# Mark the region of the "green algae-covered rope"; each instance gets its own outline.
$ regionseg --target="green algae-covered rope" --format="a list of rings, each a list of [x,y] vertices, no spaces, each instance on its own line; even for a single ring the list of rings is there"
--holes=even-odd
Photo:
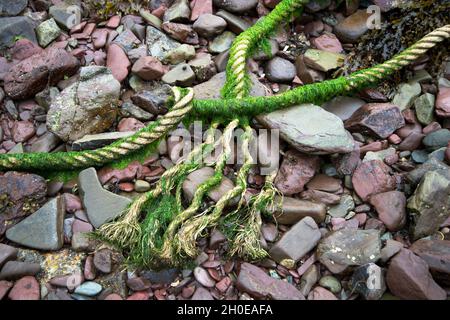
[[[122,139],[107,146],[94,150],[74,152],[40,153],[8,154],[0,155],[0,170],[14,170],[59,171],[71,170],[92,167],[99,167],[121,159],[147,146],[165,136],[168,132],[176,127],[186,114],[190,112],[192,108],[192,102],[194,94],[193,89],[188,89],[186,95],[182,96],[182,90],[174,86],[173,90],[175,97],[175,104],[169,112],[160,119],[140,130],[130,137]]]
[[[224,99],[233,98],[240,99],[249,95],[250,89],[249,81],[246,76],[246,63],[250,54],[261,41],[267,38],[272,33],[282,24],[289,20],[290,16],[296,11],[309,2],[309,0],[284,0],[273,9],[268,15],[257,22],[251,27],[239,35],[233,43],[230,49],[230,56],[226,69],[227,80],[224,89]]]

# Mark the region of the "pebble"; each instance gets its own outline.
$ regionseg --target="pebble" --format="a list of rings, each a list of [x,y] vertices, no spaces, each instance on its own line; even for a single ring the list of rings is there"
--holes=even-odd
[[[405,226],[406,222],[406,197],[403,192],[397,191],[389,191],[391,192],[380,193],[376,195],[371,196],[370,202],[375,208],[378,214],[378,218],[385,224],[388,230],[393,232],[397,231],[401,229]]]
[[[319,281],[319,285],[324,288],[329,290],[333,293],[336,294],[340,292],[342,288],[341,284],[338,279],[333,276],[323,276]]]
[[[102,286],[99,284],[95,282],[91,281],[88,281],[83,283],[75,289],[74,293],[77,294],[90,297],[93,297],[99,294],[102,290]]]
[[[196,267],[194,270],[194,276],[197,281],[202,285],[206,287],[214,287],[216,283],[211,277],[207,271],[201,267]]]
[[[220,34],[224,31],[227,26],[227,23],[222,17],[210,14],[209,13],[200,15],[193,25],[193,29],[202,37],[207,38],[211,38]]]
[[[135,191],[140,193],[149,191],[151,188],[151,184],[146,181],[142,180],[138,180],[135,182],[134,189]]]
[[[11,300],[40,300],[40,289],[39,284],[35,278],[31,276],[27,276],[18,280],[8,294],[8,298]]]
[[[357,268],[354,271],[349,282],[349,287],[352,291],[357,293],[361,295],[365,300],[380,300],[386,290],[386,285],[383,270],[377,265],[373,263],[368,264],[364,265]]]
[[[214,54],[219,54],[226,51],[226,50],[230,49],[231,46],[235,38],[235,34],[229,31],[224,31],[223,33],[217,36],[211,41],[210,42],[208,48],[209,52],[213,53]]]

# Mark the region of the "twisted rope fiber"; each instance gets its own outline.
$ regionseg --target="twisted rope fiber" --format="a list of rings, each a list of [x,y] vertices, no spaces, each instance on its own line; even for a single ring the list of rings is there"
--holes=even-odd
[[[93,150],[74,152],[40,153],[8,154],[0,156],[0,170],[45,170],[60,171],[86,168],[92,166],[99,167],[111,162],[119,160],[147,146],[165,136],[167,132],[175,128],[178,124],[192,109],[192,102],[194,93],[192,88],[187,89],[187,94],[183,96],[181,88],[172,88],[175,98],[175,103],[172,109],[159,120],[140,130],[130,137],[122,139],[102,148]]]

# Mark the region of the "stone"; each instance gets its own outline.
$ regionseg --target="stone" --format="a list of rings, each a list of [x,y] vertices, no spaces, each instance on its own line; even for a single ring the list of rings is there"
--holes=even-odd
[[[295,262],[299,261],[302,258],[317,245],[321,237],[321,233],[315,221],[310,217],[305,217],[293,226],[289,231],[285,233],[279,241],[275,243],[269,252],[271,257],[280,264],[284,260],[289,259]]]
[[[0,300],[1,300],[6,296],[9,291],[13,286],[13,282],[5,281],[0,281]]]
[[[208,38],[212,38],[220,34],[224,31],[227,26],[227,23],[222,17],[210,14],[201,14],[198,18],[193,24],[193,28],[201,37]]]
[[[393,104],[399,107],[401,111],[405,110],[411,107],[416,98],[421,94],[421,85],[417,82],[413,82],[411,83],[402,83],[399,87],[397,93],[394,97],[392,101]]]
[[[160,60],[164,59],[165,55],[171,50],[174,49],[180,45],[179,43],[171,39],[166,35],[162,32],[156,28],[152,26],[147,26],[146,41],[148,48],[148,54]]]
[[[415,132],[411,132],[398,146],[398,150],[403,151],[410,151],[419,148],[425,135],[421,133]]]
[[[387,271],[386,282],[389,289],[394,295],[402,299],[409,300],[445,300],[447,296],[446,292],[434,281],[429,271],[429,268],[426,262],[411,251],[407,249],[403,249],[392,259]]]
[[[197,301],[198,300],[214,300],[214,299],[210,292],[206,289],[202,287],[198,287],[192,297],[191,300]]]
[[[197,54],[195,58],[189,61],[189,65],[192,69],[196,75],[196,79],[200,82],[204,82],[210,80],[213,76],[217,74],[216,66],[210,54],[203,53],[205,54]]]
[[[428,149],[432,150],[436,150],[447,146],[450,141],[450,130],[446,129],[440,129],[438,130],[430,133],[426,135],[422,142]]]
[[[81,7],[77,5],[70,3],[70,1],[65,1],[67,2],[62,2],[49,8],[49,15],[54,18],[59,25],[66,30],[69,30],[81,23],[82,11]]]
[[[213,4],[217,7],[233,13],[243,14],[255,8],[258,2],[257,0],[213,0]]]
[[[432,240],[420,239],[412,244],[412,245],[409,249],[421,258],[427,263],[432,274],[434,279],[439,283],[446,285],[448,285],[449,280],[448,276],[450,273],[450,241],[446,240]]]
[[[319,285],[324,288],[330,291],[335,294],[337,294],[341,292],[342,286],[338,279],[337,279],[333,276],[323,276],[319,281]]]
[[[99,284],[95,282],[91,281],[88,281],[83,283],[75,289],[74,293],[86,296],[91,297],[98,295],[101,291],[103,287]]]
[[[236,287],[257,299],[261,299],[288,300],[304,300],[304,296],[293,285],[281,280],[273,278],[268,275],[261,269],[249,263],[241,264],[239,275],[236,283]]]
[[[141,91],[131,97],[132,100],[135,105],[155,115],[163,114],[167,113],[168,110],[166,106],[167,104],[167,100],[171,97],[170,88],[168,85],[163,85],[163,86],[155,88],[150,91],[147,90]]]
[[[379,231],[373,229],[369,230],[364,230],[345,228],[330,233],[323,238],[318,244],[316,254],[319,261],[323,264],[333,273],[340,273],[347,269],[348,266],[360,266],[372,262],[376,262],[380,257],[381,244]]]
[[[0,0],[0,16],[15,16],[19,14],[27,7],[28,1],[29,0],[18,0],[14,1],[6,0]]]
[[[120,114],[125,117],[131,117],[141,121],[146,121],[154,119],[154,115],[146,111],[130,102],[127,102],[123,103],[120,110]],[[125,133],[120,133],[123,134]]]
[[[308,295],[312,288],[317,282],[319,279],[319,271],[316,265],[311,265],[301,277],[300,286],[300,290],[303,295],[306,296]]]
[[[122,82],[128,76],[129,68],[131,64],[124,50],[117,44],[114,43],[109,46],[107,54],[106,62],[106,66],[110,69],[114,77],[117,81]]]
[[[189,65],[185,63],[181,63],[172,69],[162,77],[162,81],[170,85],[184,86],[187,87],[192,86],[195,79],[195,74]]]
[[[167,22],[187,22],[190,20],[191,12],[188,0],[175,0],[173,4],[167,9],[164,15],[164,21]]]
[[[344,218],[350,211],[354,210],[355,206],[355,204],[352,196],[350,195],[343,195],[340,200],[338,204],[329,207],[328,211],[327,212],[331,217],[338,218]]]
[[[342,45],[339,40],[334,34],[326,32],[325,32],[317,38],[313,38],[312,41],[316,49],[333,53],[340,53],[344,50],[343,49]]]
[[[213,12],[213,5],[212,0],[193,0],[191,3],[191,10],[192,8],[191,17],[191,21],[195,21],[200,15],[209,13],[210,14],[214,13]]]
[[[393,232],[398,231],[404,227],[406,223],[406,197],[403,192],[397,191],[388,192],[377,194],[370,197],[370,204],[374,206],[378,214],[378,218],[385,224],[388,230]]]
[[[4,88],[6,93],[13,99],[26,99],[32,97],[43,90],[48,86],[52,86],[67,76],[71,76],[79,69],[79,61],[69,53],[62,49],[50,48],[40,54],[36,54],[16,64],[10,68],[4,79]]]
[[[345,130],[341,119],[317,106],[310,104],[304,104],[277,111],[264,115],[258,116],[257,119],[269,128],[280,130],[280,136],[299,151],[307,153],[320,155],[338,153],[348,153],[354,150],[354,141],[350,134]]]
[[[134,64],[132,68],[132,73],[135,74],[144,80],[148,81],[161,79],[161,77],[165,74],[166,70],[162,64],[157,58],[149,56],[145,56],[138,59]]]
[[[439,90],[435,104],[436,110],[436,114],[442,117],[446,118],[450,117],[450,87],[441,86],[440,85]]]
[[[214,169],[210,167],[204,167],[200,169],[193,172],[188,175],[183,183],[182,187],[184,196],[187,201],[191,201],[193,198],[196,191],[201,184],[214,175]],[[234,184],[228,177],[224,177],[219,185],[209,191],[208,195],[212,200],[216,202],[226,193],[234,188]]]
[[[308,49],[304,55],[304,63],[309,67],[315,70],[326,72],[343,66],[345,59],[345,55],[322,50],[312,49]]]
[[[173,65],[174,65],[190,60],[194,58],[196,53],[195,48],[191,45],[186,44],[182,44],[176,48],[169,51],[164,58],[163,61],[167,63],[167,62]]]
[[[219,54],[228,50],[231,46],[235,38],[235,34],[229,31],[226,31],[221,34],[220,35],[215,37],[212,41],[210,41],[208,48],[209,52],[216,54]]]
[[[134,132],[108,132],[92,135],[87,135],[82,138],[77,140],[73,142],[72,147],[72,151],[90,150],[94,150],[103,147],[121,139],[130,137]]]
[[[19,37],[27,39],[34,43],[37,43],[37,41],[33,22],[30,18],[22,16],[12,17],[0,18],[0,47],[5,48],[14,46],[17,39]]]
[[[33,142],[29,148],[29,152],[49,152],[53,150],[59,145],[61,141],[58,136],[50,132],[47,132],[35,140]]]
[[[43,207],[11,228],[6,231],[6,236],[9,240],[24,246],[36,249],[45,250],[57,250],[61,249],[64,243],[63,223],[65,211],[64,201],[62,197],[57,197],[46,203]]]
[[[94,254],[93,262],[97,270],[98,270],[103,273],[107,274],[111,272],[112,271],[112,267],[111,252],[109,249],[101,249],[103,250],[96,251]]]
[[[390,173],[390,168],[380,160],[373,160],[371,161],[363,162],[356,169],[352,178],[352,183],[355,190],[359,197],[364,201],[368,200],[372,195],[393,190],[396,188],[396,180]]]
[[[16,282],[11,290],[8,295],[9,300],[40,300],[40,287],[38,282],[33,276],[27,276],[22,278]]]
[[[61,30],[58,26],[53,18],[48,20],[47,20],[39,25],[36,29],[37,38],[39,43],[41,47],[46,47],[60,35],[61,31]]]
[[[292,81],[296,75],[296,69],[294,64],[287,60],[279,57],[275,57],[269,61],[266,65],[265,69],[266,77],[269,80],[273,82],[288,83]]]
[[[127,285],[131,290],[136,291],[141,291],[149,289],[151,286],[151,285],[150,281],[147,280],[140,277],[135,277],[137,278],[129,278],[127,281]]]
[[[0,275],[0,280],[16,280],[25,276],[33,276],[40,272],[42,267],[37,263],[33,263],[18,261],[8,261],[1,270]]]
[[[151,185],[147,181],[141,180],[137,180],[135,183],[134,189],[136,192],[140,192],[140,193],[149,191],[151,189]]]
[[[284,196],[283,198],[276,197],[274,200],[274,206],[268,208],[268,211],[272,213],[277,222],[277,223],[285,225],[293,225],[301,220],[306,217],[311,217],[317,224],[321,223],[325,220],[326,212],[326,206],[323,204]],[[276,204],[280,203],[281,201],[281,206],[277,206]]]
[[[191,26],[179,23],[173,23],[167,22],[162,24],[162,29],[172,38],[183,43],[194,45],[199,45],[199,39],[198,35]]]
[[[427,125],[434,121],[434,112],[435,100],[436,100],[435,96],[429,93],[425,93],[417,98],[414,103],[416,114],[418,121],[424,125]]]
[[[307,183],[307,188],[310,189],[318,190],[333,193],[341,193],[342,191],[341,181],[335,178],[328,176],[324,174],[320,174],[315,176],[312,180]]]
[[[306,155],[295,150],[290,150],[286,152],[283,160],[274,182],[277,189],[285,195],[289,196],[300,192],[304,190],[304,186],[311,180],[319,169],[320,163],[320,159],[316,156]]]
[[[345,128],[352,132],[367,132],[380,138],[387,138],[397,130],[405,125],[405,122],[402,114],[399,108],[395,105],[387,103],[371,103],[363,106],[356,111],[349,119],[345,121]]]
[[[357,98],[351,97],[339,96],[329,101],[322,106],[325,110],[334,114],[339,117],[342,121],[346,121],[348,119],[361,107],[366,104],[364,100]]]
[[[368,21],[372,13],[369,13],[365,10],[359,10],[354,13],[348,17],[337,24],[334,28],[334,32],[338,38],[342,41],[346,43],[353,43],[357,42],[360,38],[362,36],[369,30],[367,21]]]
[[[111,44],[113,44],[118,45],[127,55],[131,50],[135,49],[140,46],[141,42],[131,30],[125,30],[118,35]]]
[[[79,81],[63,90],[60,95],[56,97],[49,110],[47,116],[47,127],[60,138],[64,141],[75,141],[89,134],[95,134],[105,131],[110,128],[116,120],[118,100],[120,95],[120,83],[114,77],[111,71],[107,67],[93,66],[81,68]]]
[[[0,270],[6,262],[16,259],[18,251],[18,249],[8,245],[0,243]],[[0,299],[1,301],[1,297]]]
[[[438,230],[440,226],[450,215],[450,203],[449,199],[450,191],[450,180],[436,171],[428,171],[423,177],[416,189],[412,197],[409,198],[407,206],[413,221],[413,238],[416,239],[434,234]]]
[[[382,247],[380,260],[384,263],[388,262],[391,258],[395,255],[404,247],[403,243],[394,240],[388,239],[386,242],[385,246],[383,248]]]
[[[318,286],[317,286],[310,292],[308,296],[308,300],[338,300],[334,294],[328,290],[322,287]]]
[[[415,169],[409,172],[406,177],[414,186],[418,185],[425,174],[429,171],[435,171],[450,180],[450,167],[443,162],[435,158],[430,158],[426,162],[419,166]]]
[[[244,31],[251,27],[251,24],[249,23],[245,20],[240,17],[233,14],[227,11],[221,10],[220,10],[216,12],[216,15],[222,18],[226,21],[227,25],[227,28],[231,31],[236,34],[239,34]],[[277,51],[278,49],[278,44],[277,46]]]
[[[211,233],[209,243],[209,248],[213,249],[214,250],[218,249],[221,245],[227,241],[227,239],[224,234],[217,229],[214,229]]]
[[[205,287],[214,287],[215,285],[215,281],[211,278],[209,274],[204,268],[200,267],[196,267],[194,270],[194,276],[197,281],[202,285]]]
[[[96,228],[98,228],[105,223],[111,221],[121,214],[126,207],[131,203],[130,199],[112,193],[103,189],[98,179],[97,174],[94,168],[89,168],[80,172],[78,179],[79,192],[86,212],[92,225]]]
[[[221,88],[224,86],[226,78],[226,72],[220,72],[214,76],[208,81],[194,86],[194,92],[196,99],[220,99],[220,90],[217,90],[217,88]],[[266,89],[262,83],[258,81],[257,77],[251,72],[250,78],[252,85],[250,92],[250,96],[266,96]]]
[[[149,271],[151,270],[140,272],[140,276],[148,280],[152,283],[165,284],[170,284],[175,281],[178,276],[178,272],[179,273],[177,269],[164,269],[166,270],[156,271]]]
[[[397,152],[396,148],[391,147],[390,148],[374,152],[372,151],[368,151],[365,155],[363,161],[364,162],[375,160],[385,161],[385,159],[389,159],[391,157],[395,157]]]
[[[386,290],[386,285],[384,277],[384,273],[382,269],[377,265],[373,263],[368,264],[364,265],[357,268],[354,271],[349,282],[349,287],[352,292],[356,292],[366,300],[380,300]]]
[[[19,122],[15,122],[13,127],[11,131],[13,139],[16,143],[24,142],[28,140],[35,135],[35,129],[32,123],[28,121],[17,121]]]

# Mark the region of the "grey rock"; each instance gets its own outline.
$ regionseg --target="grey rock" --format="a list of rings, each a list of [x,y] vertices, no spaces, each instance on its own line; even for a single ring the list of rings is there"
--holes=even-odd
[[[235,34],[229,31],[226,31],[216,37],[209,43],[208,50],[212,53],[218,54],[230,49],[231,46],[233,42],[236,37]]]
[[[427,151],[423,150],[414,150],[411,154],[411,158],[415,163],[419,163],[420,164],[424,163],[428,160],[429,154]],[[442,158],[441,161],[443,160]]]
[[[118,44],[128,55],[131,50],[138,48],[141,43],[141,42],[135,35],[131,30],[126,30],[121,33],[114,39],[113,43]]]
[[[26,276],[34,276],[41,271],[41,267],[39,263],[34,263],[18,261],[8,261],[3,267],[0,272],[0,280],[16,280]]]
[[[276,56],[276,55],[279,51],[279,46],[277,41],[272,39],[269,42],[270,48],[270,52],[266,52],[266,50],[260,49],[258,49],[252,58],[258,61],[262,60],[262,61],[271,59]],[[295,73],[297,74],[296,70],[295,68]]]
[[[36,101],[39,105],[47,110],[49,108],[56,96],[58,96],[60,92],[58,88],[56,87],[49,87],[51,88],[47,88],[40,92],[36,94],[35,99]]]
[[[59,25],[66,30],[70,30],[73,27],[77,25],[81,22],[82,12],[81,8],[79,5],[71,3],[68,1],[49,7],[49,15],[54,18]]]
[[[300,288],[301,293],[305,296],[307,296],[313,287],[317,282],[319,279],[319,275],[320,277],[319,271],[316,265],[312,264],[301,277]]]
[[[354,271],[349,282],[349,289],[359,294],[366,300],[380,300],[386,290],[386,285],[385,281],[384,272],[379,266],[373,263],[368,264],[364,265],[357,268]]]
[[[58,26],[53,18],[43,22],[36,28],[36,32],[39,44],[43,47],[46,47],[60,35],[61,31],[61,30]]]
[[[75,151],[88,150],[92,150],[97,149],[110,144],[118,140],[132,136],[135,132],[106,132],[108,133],[103,133],[92,135],[87,135],[80,139],[73,142],[72,146],[72,150]]]
[[[368,26],[367,21],[371,14],[365,10],[359,10],[339,23],[335,26],[334,31],[337,37],[342,41],[349,43],[354,43],[363,35],[369,30]]]
[[[37,139],[30,145],[29,150],[31,152],[49,152],[55,149],[61,141],[61,139],[56,135],[51,132],[47,132],[41,136]]]
[[[155,115],[165,114],[168,110],[168,101],[172,94],[170,87],[165,84],[162,86],[154,87],[148,90],[143,90],[132,96],[131,98],[134,104],[139,107]]]
[[[380,256],[381,244],[379,232],[375,229],[367,230],[349,229],[345,228],[332,232],[320,241],[318,245],[316,254],[320,262],[326,266],[332,273],[339,273],[345,270],[349,266],[358,266],[377,261]]]
[[[136,192],[140,192],[140,193],[149,191],[151,188],[151,186],[149,182],[142,180],[137,180],[135,183],[135,184],[134,188]]]
[[[222,18],[226,21],[228,29],[236,34],[238,34],[242,32],[251,27],[251,24],[249,23],[245,20],[231,13],[224,10],[220,10],[216,12],[216,15]]]
[[[175,281],[178,276],[179,272],[177,269],[167,269],[159,271],[154,271],[150,270],[142,271],[140,274],[141,277],[148,280],[152,283],[170,284]]]
[[[190,60],[194,58],[196,53],[194,46],[186,44],[182,44],[176,48],[169,51],[166,55],[163,60],[163,62],[167,62],[174,65]]]
[[[187,87],[192,85],[195,79],[195,74],[192,69],[188,64],[184,63],[178,65],[171,70],[162,77],[162,81],[170,85],[184,86]]]
[[[257,119],[269,128],[280,130],[280,136],[299,151],[319,155],[323,154],[346,153],[353,151],[354,147],[354,142],[352,137],[345,129],[341,119],[317,106],[310,104],[304,104],[277,111],[264,115],[258,116]]]
[[[334,114],[338,116],[342,120],[344,121],[350,118],[352,114],[366,103],[364,100],[358,98],[352,97],[339,96],[329,101],[322,106],[325,110]]]
[[[246,13],[251,10],[255,8],[258,2],[258,0],[214,0],[213,3],[216,7],[229,11],[233,13]]]
[[[139,120],[144,121],[152,120],[155,116],[153,114],[146,111],[141,108],[130,102],[125,102],[121,107],[120,112],[123,117],[132,117]]]
[[[93,134],[102,132],[110,128],[116,119],[118,111],[117,105],[120,94],[120,84],[113,76],[110,70],[106,67],[90,66],[81,69],[79,82],[78,81],[62,91],[60,95],[56,97],[49,110],[47,116],[47,127],[64,141],[74,141],[88,134]]]
[[[196,75],[196,79],[201,83],[210,80],[213,76],[217,74],[216,66],[210,54],[202,54],[197,56],[195,59],[190,60],[188,64],[192,69]]]
[[[206,13],[199,16],[197,20],[193,23],[193,29],[202,37],[207,38],[211,38],[220,34],[224,31],[227,26],[227,22],[223,18],[219,16]]]
[[[79,191],[84,207],[90,221],[94,227],[98,228],[102,225],[112,220],[121,214],[131,201],[130,199],[112,193],[102,188],[97,176],[97,174],[94,168],[89,168],[80,172],[78,179]]]
[[[338,218],[344,218],[349,212],[355,208],[355,204],[352,196],[347,194],[342,196],[340,201],[339,204],[331,206],[328,210],[328,214],[333,217]]]
[[[0,0],[0,16],[15,16],[21,13],[26,7],[28,3],[28,0],[13,0],[15,1],[7,0]]]
[[[450,181],[444,176],[435,171],[428,171],[423,177],[420,183],[416,189],[412,197],[408,200],[407,207],[410,211],[413,221],[413,235],[414,239],[419,239],[419,238],[431,235],[437,231],[442,223],[450,216]]]
[[[17,257],[18,249],[8,245],[4,244],[0,244],[0,268],[2,268],[5,263],[11,260],[15,260]]]
[[[0,48],[4,48],[11,47],[16,41],[18,37],[23,37],[35,43],[37,43],[36,35],[35,34],[33,21],[27,17],[20,16],[18,17],[12,17],[0,18]]]
[[[220,90],[217,90],[217,88],[222,88],[225,83],[226,77],[226,72],[221,72],[214,76],[208,81],[194,86],[194,91],[196,99],[216,99],[220,98]],[[267,91],[264,85],[260,82],[254,74],[250,74],[250,79],[253,85],[250,91],[250,96],[265,96]]]
[[[450,167],[443,162],[437,159],[432,157],[430,158],[424,163],[408,173],[406,177],[413,185],[417,185],[425,174],[430,171],[435,171],[447,178],[450,181]]]
[[[342,286],[338,279],[336,277],[332,276],[323,276],[319,281],[319,285],[335,294],[340,293]]]
[[[411,107],[416,98],[420,95],[421,91],[421,87],[419,83],[417,82],[413,82],[409,83],[404,83],[399,86],[397,93],[394,97],[392,101],[393,104],[398,106],[402,111]]]
[[[7,230],[6,236],[9,240],[24,246],[36,249],[45,250],[58,250],[62,248],[64,242],[63,223],[65,211],[64,201],[62,197],[56,197],[48,202],[37,211],[17,224],[13,227]]]
[[[188,0],[175,0],[174,2],[165,13],[164,16],[164,22],[188,22],[190,18],[191,12]]]
[[[266,76],[268,80],[275,82],[288,83],[292,81],[296,75],[296,69],[294,64],[287,60],[279,57],[275,57],[268,62],[265,69]]]
[[[177,42],[168,37],[168,36],[156,28],[148,25],[147,30],[146,42],[148,47],[148,54],[162,60],[165,56],[170,50],[174,49],[181,44]]]
[[[442,129],[435,131],[428,134],[422,141],[422,142],[427,148],[432,150],[436,150],[440,148],[447,147],[448,144],[450,140],[450,130],[446,129]]]
[[[425,93],[417,98],[414,103],[417,118],[419,122],[425,125],[427,125],[434,121],[434,112],[435,100],[436,100],[435,96],[429,93]]]
[[[289,231],[285,233],[282,237],[271,249],[269,253],[274,260],[280,263],[286,259],[292,260],[296,262],[302,258],[307,253],[315,247],[321,238],[321,233],[315,221],[310,217],[305,217],[291,228]]]

